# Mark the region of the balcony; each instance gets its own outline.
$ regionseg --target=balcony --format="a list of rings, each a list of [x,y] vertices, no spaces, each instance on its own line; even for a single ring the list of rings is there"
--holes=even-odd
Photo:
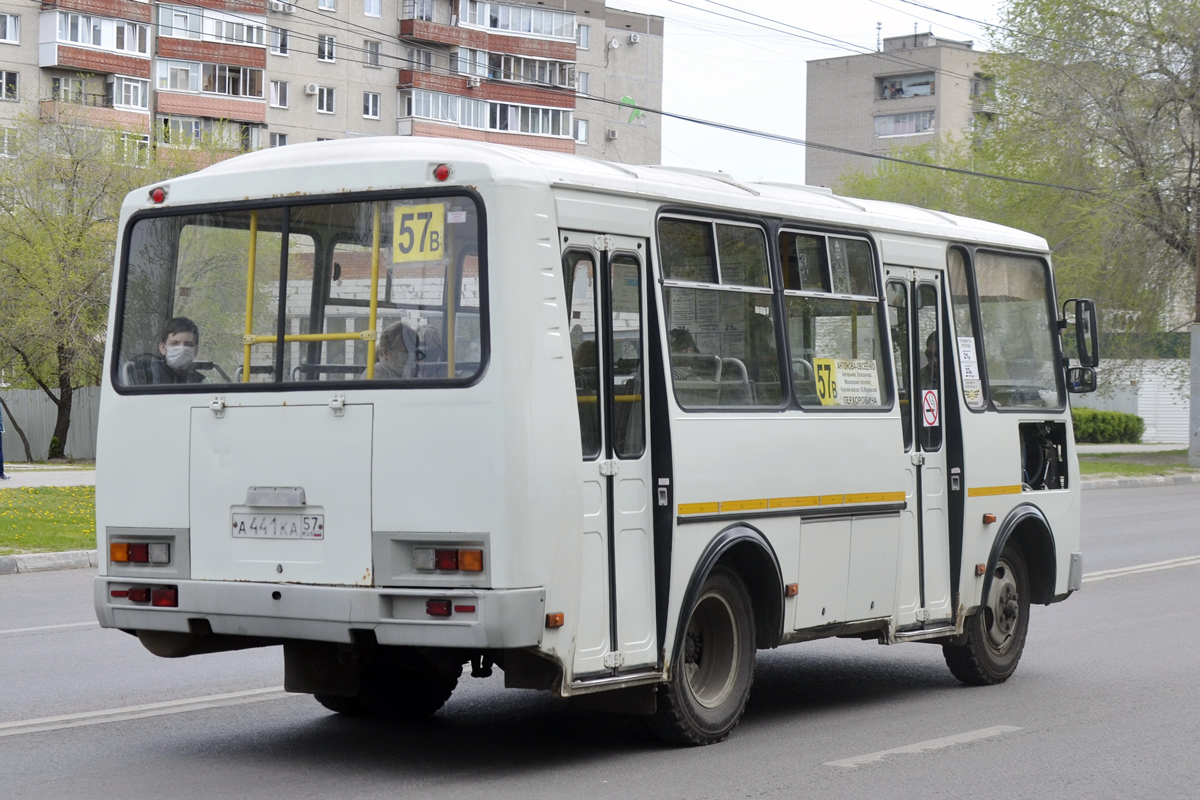
[[[491,32],[483,29],[413,19],[400,20],[400,39],[466,47],[488,51],[563,61],[576,61],[576,42]]]
[[[103,128],[123,130],[141,133],[150,133],[150,116],[147,110],[140,111],[114,108],[111,101],[103,95],[89,94],[79,97],[79,102],[59,99],[44,99],[40,101],[40,116],[43,121],[57,121]]]

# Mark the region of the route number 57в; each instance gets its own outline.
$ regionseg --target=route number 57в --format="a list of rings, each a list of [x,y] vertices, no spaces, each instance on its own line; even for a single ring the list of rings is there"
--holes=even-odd
[[[393,244],[393,263],[441,259],[443,253],[445,218],[444,204],[434,204],[397,206],[394,211],[392,238]]]

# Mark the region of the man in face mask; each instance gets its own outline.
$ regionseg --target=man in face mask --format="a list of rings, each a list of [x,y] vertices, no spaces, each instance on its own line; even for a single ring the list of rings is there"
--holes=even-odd
[[[158,346],[160,358],[140,355],[139,360],[144,359],[139,366],[140,380],[135,377],[134,383],[172,384],[177,383],[201,383],[209,381],[193,367],[197,355],[199,342],[199,332],[197,324],[185,317],[177,317],[168,321],[159,338]]]

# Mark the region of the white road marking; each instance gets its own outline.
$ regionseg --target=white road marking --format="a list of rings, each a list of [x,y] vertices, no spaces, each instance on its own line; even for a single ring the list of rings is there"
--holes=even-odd
[[[883,760],[887,755],[916,754],[933,751],[1021,730],[1019,727],[1000,725],[917,743],[840,760],[826,762],[827,766],[854,768],[867,764]]]
[[[1172,569],[1182,567],[1200,565],[1200,555],[1193,556],[1120,568],[1098,571],[1083,575],[1083,582],[1085,583],[1136,574]]]
[[[25,720],[0,723],[0,738],[10,736],[51,731],[62,729],[126,721],[158,716],[281,699],[289,696],[281,686],[137,705],[133,706]]]
[[[0,630],[0,636],[55,630],[89,627],[95,627],[100,624],[94,620],[90,622],[70,623],[22,628],[12,629]]]

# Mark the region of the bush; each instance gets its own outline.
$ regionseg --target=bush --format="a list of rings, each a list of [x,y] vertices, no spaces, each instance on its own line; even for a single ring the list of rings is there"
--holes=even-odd
[[[1145,422],[1137,415],[1111,411],[1100,411],[1083,408],[1072,409],[1073,427],[1077,443],[1101,444],[1120,443],[1139,443],[1145,428]]]

